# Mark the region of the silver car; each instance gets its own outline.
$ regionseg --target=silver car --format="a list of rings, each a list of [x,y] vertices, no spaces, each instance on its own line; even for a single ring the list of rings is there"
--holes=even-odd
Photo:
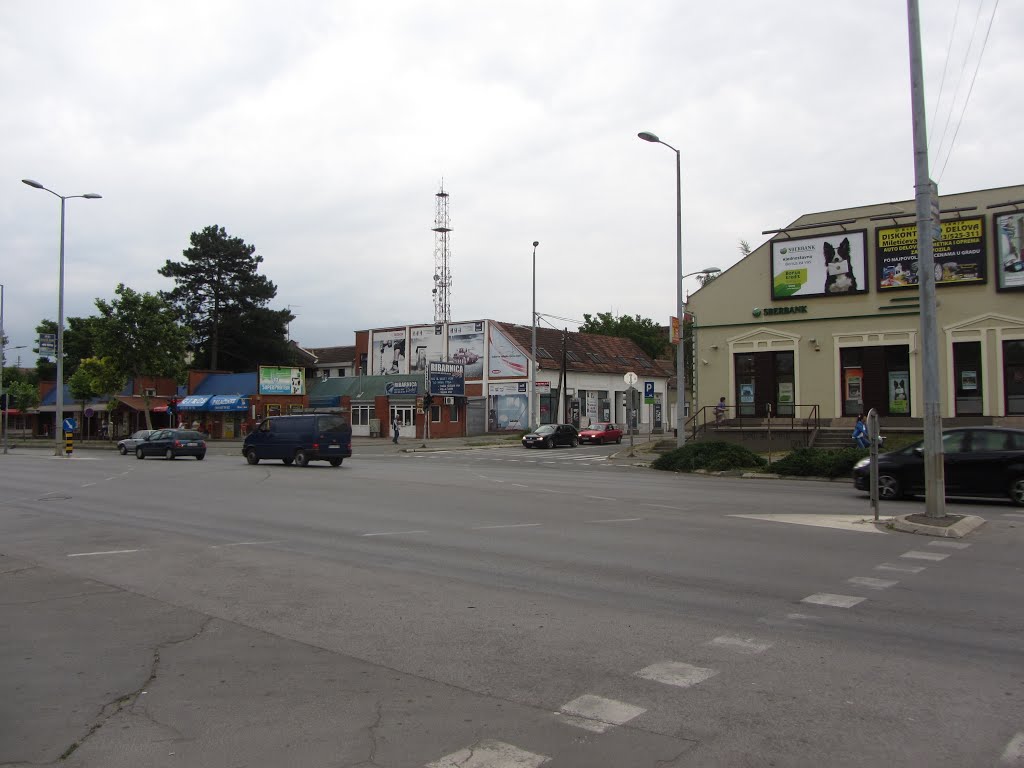
[[[125,455],[130,452],[134,453],[136,446],[157,430],[140,430],[119,441],[117,445],[118,450],[121,455]]]

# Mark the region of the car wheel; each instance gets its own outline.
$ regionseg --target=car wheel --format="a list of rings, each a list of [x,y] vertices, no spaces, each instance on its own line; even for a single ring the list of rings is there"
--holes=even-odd
[[[894,476],[886,474],[880,474],[878,478],[878,486],[879,498],[882,500],[897,500],[903,497],[903,493],[898,479]]]
[[[200,461],[204,459],[205,458],[205,454],[197,454],[196,457],[196,459]]]
[[[622,440],[622,438],[621,436],[616,439],[616,444],[621,444]]]
[[[1019,476],[1013,480],[1010,487],[1010,496],[1013,502],[1018,506],[1024,506],[1024,476]]]
[[[547,450],[554,447],[554,442],[552,438],[547,438],[544,442],[544,446]]]
[[[123,445],[119,445],[118,450],[121,455],[126,455],[128,451],[127,447]]]
[[[570,446],[574,448],[579,446],[579,442],[578,438],[573,437],[571,441]]]
[[[307,453],[301,449],[296,451],[294,459],[297,464],[301,467],[304,467],[308,465],[309,459]]]
[[[339,467],[342,465],[343,459],[341,458],[333,458],[328,461],[332,467]]]
[[[172,460],[176,458],[174,451],[172,449],[168,448],[165,452],[165,458],[168,460]]]
[[[246,451],[245,456],[247,461],[249,465],[254,465],[258,464],[260,460],[254,448],[251,448]]]
[[[288,466],[292,465],[294,463],[294,459],[290,457],[282,459],[283,464],[287,465]]]
[[[142,447],[136,448],[135,454],[137,459],[144,459],[145,455],[142,448],[140,448]]]

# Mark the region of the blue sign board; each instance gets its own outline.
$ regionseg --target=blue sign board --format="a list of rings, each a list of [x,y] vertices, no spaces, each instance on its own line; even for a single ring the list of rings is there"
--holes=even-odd
[[[419,383],[416,381],[397,381],[386,383],[385,390],[387,395],[391,396],[396,395],[415,395],[419,393]]]
[[[644,381],[644,400],[645,404],[653,404],[655,400],[655,383],[652,381]]]
[[[66,432],[74,432],[77,428],[77,424],[74,418],[69,417],[62,420],[63,430]]]
[[[429,393],[433,395],[454,396],[465,396],[465,364],[433,362],[428,364]]]

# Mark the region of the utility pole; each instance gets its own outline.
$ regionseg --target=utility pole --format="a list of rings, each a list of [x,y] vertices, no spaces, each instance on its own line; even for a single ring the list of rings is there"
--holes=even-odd
[[[934,228],[939,226],[937,191],[929,175],[919,11],[917,0],[908,0],[908,13],[916,205],[922,376],[924,387],[924,456],[926,517],[939,519],[945,515],[944,462],[939,374],[933,242]]]

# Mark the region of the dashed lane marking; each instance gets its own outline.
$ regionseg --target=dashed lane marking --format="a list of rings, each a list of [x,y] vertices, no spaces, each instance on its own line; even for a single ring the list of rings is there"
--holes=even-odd
[[[878,590],[886,589],[899,583],[898,581],[881,579],[868,577],[861,577],[857,576],[846,580],[850,583],[856,585]]]
[[[267,540],[263,541],[250,541],[238,542],[216,545],[212,545],[209,547],[214,549],[231,547],[255,545],[263,545],[280,543],[284,540]]]
[[[687,688],[698,684],[718,674],[717,670],[698,667],[683,662],[667,661],[651,665],[635,673],[635,676],[673,686]]]
[[[931,561],[942,561],[950,556],[947,554],[924,551],[912,550],[900,555],[901,558],[924,560]]]
[[[825,593],[819,593],[802,598],[801,602],[840,608],[850,608],[864,601],[867,598]]]
[[[421,534],[427,533],[427,530],[411,530],[407,531],[387,532],[375,532],[362,534],[363,537],[395,536],[398,535]]]
[[[963,550],[969,548],[972,544],[943,540],[929,541],[929,546],[959,550]]]
[[[125,550],[105,551],[67,554],[67,557],[76,557],[99,556],[120,554],[135,553],[141,551],[140,549],[129,549]]]
[[[1003,513],[1002,516],[1007,517],[1019,519],[1024,519],[1024,513]]]
[[[760,642],[750,638],[743,638],[732,636],[721,636],[713,639],[707,644],[735,651],[740,653],[753,655],[762,653],[772,647],[773,643]]]
[[[612,519],[592,520],[584,521],[587,523],[597,524],[606,523],[616,523],[629,522],[642,521],[644,518],[637,517],[635,518],[624,518]]]
[[[476,526],[472,527],[471,530],[483,530],[494,529],[514,528],[537,527],[544,525],[539,523],[525,523],[523,524],[502,524],[498,525]]]
[[[916,566],[897,564],[884,563],[874,567],[876,571],[879,570],[913,574],[919,573],[925,570],[925,566]]]
[[[598,500],[614,502],[618,500],[610,497],[596,496],[586,496],[585,498],[594,500]]]
[[[426,768],[538,768],[550,761],[550,757],[525,751],[507,743],[495,740],[483,740],[471,746],[446,756],[437,761],[427,764]]]
[[[562,706],[556,714],[562,722],[596,733],[603,733],[616,726],[620,726],[646,712],[644,708],[618,701],[590,694],[586,694]]]

